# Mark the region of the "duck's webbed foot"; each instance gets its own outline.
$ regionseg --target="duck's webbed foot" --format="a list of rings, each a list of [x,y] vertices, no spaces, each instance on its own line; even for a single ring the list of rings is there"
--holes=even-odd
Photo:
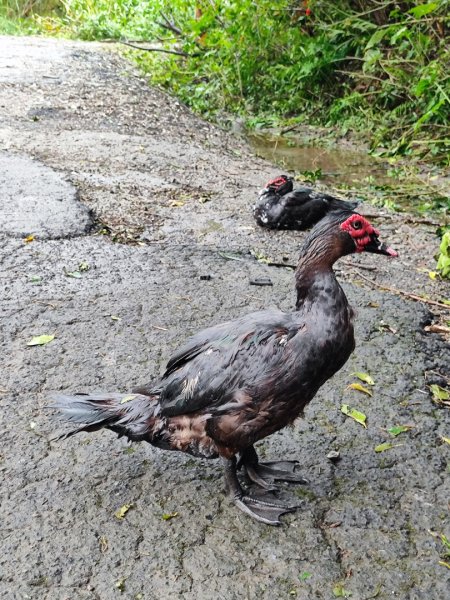
[[[260,462],[253,446],[250,446],[241,453],[239,461],[239,466],[243,466],[248,477],[255,484],[267,490],[274,490],[278,489],[273,485],[277,481],[284,481],[301,484],[305,484],[309,481],[296,472],[296,468],[299,463],[295,460],[291,461],[282,461]]]
[[[281,525],[280,517],[284,514],[294,512],[299,506],[288,506],[274,502],[272,497],[268,494],[262,494],[257,497],[250,496],[245,494],[238,480],[236,472],[236,458],[230,459],[221,459],[224,465],[226,488],[231,499],[238,508],[256,520],[269,525]]]

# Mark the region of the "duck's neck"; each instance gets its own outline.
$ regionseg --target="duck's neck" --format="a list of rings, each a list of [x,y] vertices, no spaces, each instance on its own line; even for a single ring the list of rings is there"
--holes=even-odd
[[[316,239],[301,253],[295,275],[297,296],[296,309],[298,310],[309,303],[315,303],[320,299],[322,303],[328,300],[334,304],[337,296],[345,295],[336,278],[332,267],[341,254],[332,244],[327,244],[322,240]]]

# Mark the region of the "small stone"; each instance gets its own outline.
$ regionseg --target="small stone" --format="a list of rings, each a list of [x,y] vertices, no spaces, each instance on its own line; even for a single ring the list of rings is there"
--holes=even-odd
[[[327,458],[332,461],[336,462],[336,461],[340,460],[340,452],[335,450],[331,450],[327,455]]]

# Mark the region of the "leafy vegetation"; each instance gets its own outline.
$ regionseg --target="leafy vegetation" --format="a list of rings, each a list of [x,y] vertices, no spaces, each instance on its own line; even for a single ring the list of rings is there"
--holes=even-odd
[[[136,59],[157,83],[169,88],[196,110],[210,116],[220,117],[230,113],[244,115],[252,125],[262,125],[284,122],[293,125],[303,122],[338,127],[340,131],[359,130],[370,136],[372,149],[391,155],[417,155],[448,164],[450,145],[450,51],[447,34],[450,18],[450,0],[422,3],[409,0],[347,0],[337,3],[326,0],[194,0],[64,0],[59,2],[47,0],[6,0],[6,8],[22,19],[32,16],[41,29],[56,33],[68,33],[83,39],[127,39],[151,41],[154,51],[137,53]]]
[[[440,253],[438,259],[437,265],[437,269],[443,277],[450,278],[450,229],[444,233],[440,246]]]

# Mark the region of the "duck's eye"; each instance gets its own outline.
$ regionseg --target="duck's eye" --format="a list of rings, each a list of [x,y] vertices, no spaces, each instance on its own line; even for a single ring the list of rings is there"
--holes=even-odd
[[[360,230],[362,227],[362,222],[360,221],[354,221],[352,224],[353,229],[358,230]]]

